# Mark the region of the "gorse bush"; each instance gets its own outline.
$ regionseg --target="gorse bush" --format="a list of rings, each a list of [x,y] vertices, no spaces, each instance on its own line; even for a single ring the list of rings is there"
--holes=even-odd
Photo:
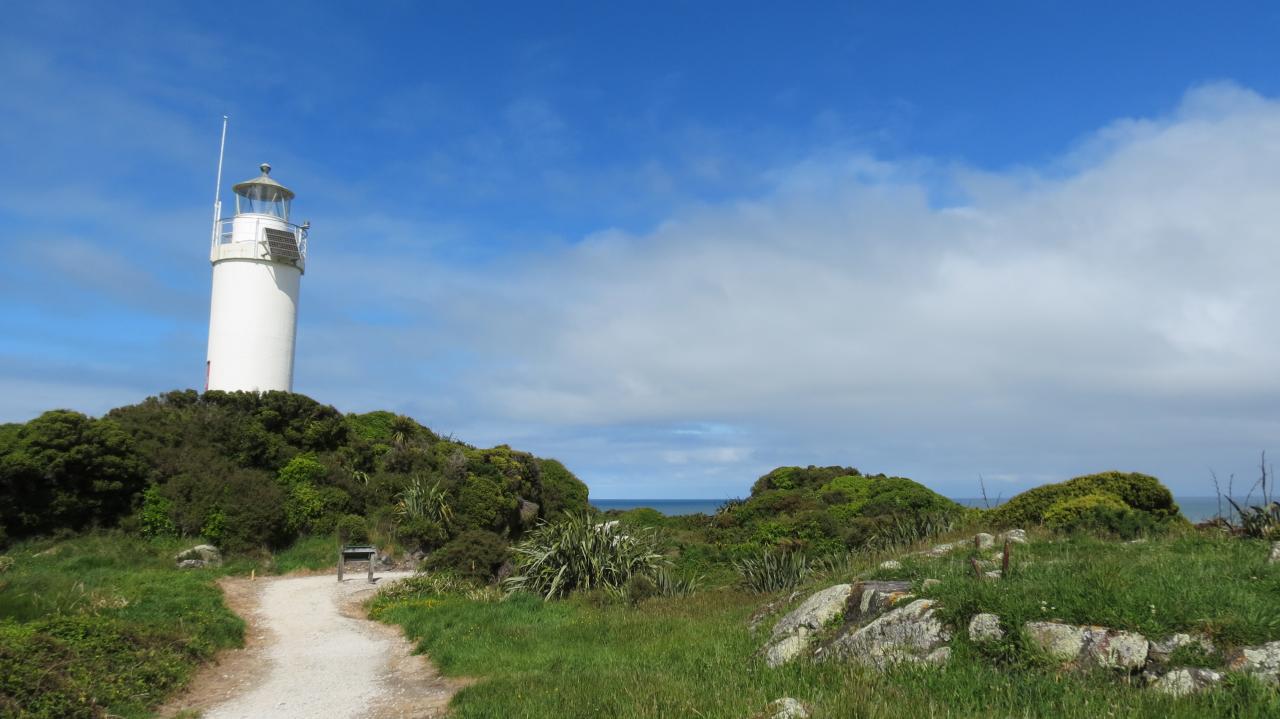
[[[799,552],[788,552],[763,549],[751,555],[734,561],[734,566],[740,575],[742,583],[748,590],[760,593],[771,593],[796,587],[808,576],[812,568],[808,557]]]
[[[549,599],[564,596],[574,591],[602,589],[621,593],[633,576],[642,575],[652,578],[666,562],[658,550],[659,543],[656,531],[646,528],[628,527],[616,522],[601,523],[585,513],[567,513],[562,519],[540,525],[512,548],[516,572],[503,583],[508,592],[527,591]]]
[[[1112,471],[1079,477],[1063,482],[1041,486],[1016,495],[1005,503],[984,513],[984,518],[995,526],[1004,527],[1038,524],[1045,522],[1045,513],[1053,506],[1066,500],[1087,495],[1106,494],[1115,497],[1133,510],[1145,513],[1158,522],[1182,520],[1178,509],[1169,490],[1154,477],[1137,473],[1125,473]]]
[[[425,567],[432,570],[448,570],[465,579],[481,582],[492,582],[498,571],[507,560],[510,554],[506,540],[491,532],[483,530],[469,530],[459,535],[431,554],[425,562]]]

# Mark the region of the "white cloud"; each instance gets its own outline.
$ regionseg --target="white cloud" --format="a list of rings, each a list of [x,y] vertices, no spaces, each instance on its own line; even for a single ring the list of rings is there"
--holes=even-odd
[[[437,319],[405,340],[420,353],[448,344],[473,360],[453,369],[452,391],[473,417],[612,432],[634,422],[744,425],[778,438],[803,436],[815,459],[866,463],[843,453],[858,445],[888,472],[915,468],[936,482],[972,483],[978,472],[1029,477],[1061,471],[1100,469],[1105,461],[1155,471],[1188,459],[1187,482],[1204,474],[1208,462],[1273,439],[1277,421],[1261,409],[1280,399],[1280,336],[1272,307],[1280,306],[1280,286],[1274,277],[1280,246],[1280,104],[1229,84],[1193,89],[1169,118],[1119,121],[1084,140],[1053,167],[993,172],[836,154],[814,158],[768,174],[773,190],[761,197],[685,211],[644,236],[605,231],[565,249],[453,275],[429,290],[413,280],[422,268],[387,268],[375,293],[411,290]],[[714,444],[655,451],[656,462],[741,462],[745,473],[791,451],[778,445],[731,457]],[[966,201],[938,206],[939,187]]]

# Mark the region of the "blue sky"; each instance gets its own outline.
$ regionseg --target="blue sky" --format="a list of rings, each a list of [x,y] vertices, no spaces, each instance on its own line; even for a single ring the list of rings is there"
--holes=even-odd
[[[295,389],[347,411],[392,408],[477,445],[504,443],[563,459],[602,497],[724,497],[745,494],[755,476],[781,463],[845,464],[917,478],[951,495],[974,495],[981,474],[994,494],[1110,467],[1156,473],[1181,493],[1210,494],[1209,471],[1252,481],[1258,451],[1275,448],[1280,391],[1276,264],[1280,257],[1280,13],[1266,4],[1022,3],[811,4],[789,11],[775,3],[517,4],[384,2],[370,6],[272,3],[260,9],[187,3],[27,4],[8,8],[0,36],[0,303],[0,421],[23,421],[52,406],[94,412],[202,381],[210,284],[206,241],[221,115],[231,114],[226,184],[251,177],[262,160],[299,195],[294,214],[314,224],[300,320]]]

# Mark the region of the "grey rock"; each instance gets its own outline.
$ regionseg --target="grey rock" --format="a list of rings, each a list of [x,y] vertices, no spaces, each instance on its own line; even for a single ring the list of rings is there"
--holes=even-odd
[[[769,719],[809,719],[810,713],[799,700],[789,697],[785,697],[769,703],[763,716]]]
[[[793,633],[802,628],[814,631],[818,630],[843,613],[854,588],[852,584],[839,584],[817,592],[804,601],[800,606],[780,619],[772,629],[772,638],[777,639]]]
[[[943,646],[932,651],[923,659],[923,663],[934,665],[943,665],[950,661],[952,651],[949,646]]]
[[[974,538],[974,545],[977,550],[984,550],[990,548],[995,545],[995,537],[988,533],[977,533]]]
[[[859,597],[857,608],[857,618],[863,620],[877,616],[909,597],[910,582],[890,580],[886,581],[866,581],[858,583],[854,588],[855,595]]]
[[[1196,634],[1177,633],[1160,641],[1151,641],[1148,648],[1148,657],[1154,661],[1161,663],[1167,662],[1172,654],[1179,649],[1186,646],[1198,645],[1205,653],[1212,653],[1215,649],[1214,644],[1207,636]]]
[[[1228,657],[1228,667],[1233,670],[1248,673],[1266,681],[1274,683],[1280,681],[1280,641],[1275,641],[1253,647],[1245,647],[1234,652]]]
[[[1086,629],[1077,626],[1055,622],[1029,622],[1024,625],[1024,629],[1029,639],[1050,657],[1066,662],[1075,661],[1084,647],[1087,635]]]
[[[922,553],[926,556],[935,558],[944,556],[954,550],[958,544],[955,543],[945,543],[937,545]]]
[[[991,579],[1000,579],[1002,576],[1002,570],[996,569],[984,572],[984,577]]]
[[[178,569],[198,569],[208,566],[205,561],[197,559],[186,559],[182,560],[179,560],[176,565]]]
[[[198,566],[220,566],[222,563],[222,556],[220,552],[216,547],[206,544],[195,546],[178,553],[174,558],[180,564],[185,561],[198,561],[202,563]]]
[[[812,595],[798,607],[778,621],[772,630],[770,643],[765,649],[766,664],[772,668],[780,666],[799,656],[808,648],[812,634],[839,617],[845,610],[854,589],[851,584],[841,584],[827,588]]]
[[[922,590],[927,590],[935,586],[938,586],[942,584],[941,580],[933,578],[928,578],[923,581],[921,586]]]
[[[808,649],[811,639],[810,632],[804,629],[800,629],[794,634],[788,635],[771,643],[765,650],[765,657],[766,665],[770,668],[776,668],[793,660],[802,654]]]
[[[1132,632],[1110,630],[1103,628],[1087,628],[1083,657],[1093,665],[1101,668],[1128,671],[1135,671],[1144,667],[1147,661],[1149,641],[1143,635]]]
[[[1000,619],[997,615],[989,613],[981,613],[974,616],[971,620],[968,627],[968,635],[971,641],[979,643],[1003,640],[1005,634],[1000,624]]]
[[[1268,563],[1280,563],[1280,541],[1274,541],[1272,544],[1271,551],[1268,559]]]
[[[934,652],[950,640],[950,633],[935,613],[933,600],[921,599],[888,612],[865,626],[837,638],[822,653],[823,658],[841,659],[855,663],[881,668],[896,662],[925,662],[932,656],[937,659]]]
[[[1156,679],[1150,687],[1154,691],[1180,697],[1202,690],[1221,681],[1222,675],[1212,670],[1200,668],[1182,668],[1171,671]]]
[[[879,569],[890,570],[897,570],[903,567],[902,563],[898,560],[894,559],[890,559],[884,561],[879,564]]]
[[[1021,529],[1012,529],[1005,532],[1000,535],[1001,540],[1010,542],[1012,544],[1027,544],[1028,542],[1027,536],[1025,530]]]

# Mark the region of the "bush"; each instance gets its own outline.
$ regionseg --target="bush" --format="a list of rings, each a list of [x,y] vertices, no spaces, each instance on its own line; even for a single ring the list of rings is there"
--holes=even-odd
[[[1103,493],[1097,493],[1065,499],[1051,506],[1044,514],[1044,524],[1051,529],[1065,533],[1085,531],[1111,533],[1127,539],[1152,529],[1156,522],[1148,515],[1134,510],[1114,495]]]
[[[574,591],[600,589],[621,593],[633,576],[640,574],[652,576],[665,563],[658,551],[658,538],[653,530],[642,528],[622,528],[617,522],[599,523],[589,515],[569,513],[561,520],[540,525],[528,534],[525,539],[514,547],[515,575],[506,579],[505,586],[510,591],[529,591],[548,599],[564,596]]]
[[[366,521],[361,515],[347,514],[338,518],[335,524],[335,530],[340,542],[347,544],[361,544],[369,541],[369,529]]]
[[[171,537],[177,535],[177,529],[172,518],[172,502],[160,493],[159,487],[151,486],[143,494],[143,501],[138,515],[139,530],[142,535],[149,538],[164,537]]]
[[[544,517],[553,518],[567,512],[582,512],[588,509],[588,487],[558,461],[553,459],[539,461],[539,467],[542,484],[542,513]]]
[[[447,531],[438,521],[424,517],[419,518],[399,520],[396,526],[397,537],[410,549],[419,549],[425,551],[430,551],[444,544],[448,539]]]
[[[500,567],[507,561],[509,554],[507,542],[499,536],[489,531],[471,530],[462,533],[431,554],[428,558],[425,565],[428,569],[452,571],[462,578],[485,582],[493,581]]]
[[[994,526],[1005,527],[1044,523],[1046,511],[1054,505],[1068,499],[1096,494],[1110,494],[1132,509],[1144,513],[1157,522],[1182,519],[1180,512],[1169,490],[1154,477],[1142,474],[1111,471],[1078,477],[1064,482],[1037,487],[1015,496],[1005,503],[987,512],[984,517]]]

